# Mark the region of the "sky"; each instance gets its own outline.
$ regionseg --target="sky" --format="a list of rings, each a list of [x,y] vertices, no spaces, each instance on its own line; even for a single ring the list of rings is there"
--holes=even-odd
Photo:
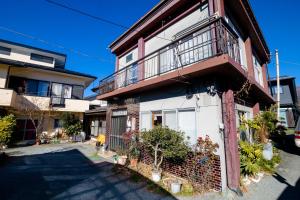
[[[86,96],[92,94],[90,88],[97,85],[99,80],[113,73],[114,67],[115,59],[108,48],[109,44],[112,42],[125,31],[125,29],[93,19],[51,4],[45,0],[0,0],[1,4],[0,21],[0,38],[59,52],[67,54],[67,59],[66,68],[72,70],[94,75],[99,78],[85,92]],[[274,50],[279,48],[281,75],[286,75],[295,76],[297,85],[300,85],[300,55],[299,57],[300,33],[300,14],[299,9],[300,5],[300,1],[292,0],[287,0],[283,1],[279,0],[250,0],[253,9],[259,24],[260,25],[272,55],[272,62],[268,65],[271,76],[275,76],[276,72],[274,61]],[[104,18],[127,27],[131,26],[135,22],[155,5],[160,1],[158,0],[71,0],[51,0],[70,7],[81,10],[92,15]]]

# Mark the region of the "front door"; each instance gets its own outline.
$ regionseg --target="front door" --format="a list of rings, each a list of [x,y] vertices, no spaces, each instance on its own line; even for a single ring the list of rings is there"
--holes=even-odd
[[[112,116],[111,125],[111,131],[109,139],[109,147],[111,150],[122,149],[124,148],[124,144],[122,138],[122,134],[126,132],[127,116],[127,115],[123,116]]]

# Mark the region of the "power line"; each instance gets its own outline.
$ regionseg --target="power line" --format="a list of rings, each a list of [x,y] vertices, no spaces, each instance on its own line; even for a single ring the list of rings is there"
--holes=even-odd
[[[56,48],[63,49],[80,56],[86,57],[90,58],[95,59],[102,62],[109,62],[110,64],[115,63],[111,60],[110,60],[96,56],[90,55],[86,53],[79,50],[77,50],[73,48],[69,48],[57,43],[51,42],[41,38],[33,36],[29,34],[14,30],[14,29],[9,28],[2,26],[0,26],[0,29],[5,31],[19,35],[23,37],[25,37],[39,42],[50,46],[54,46]]]
[[[105,19],[106,18],[96,16],[83,11],[78,9],[74,8],[68,6],[51,0],[44,0],[49,3],[63,8],[80,14],[91,18],[105,23],[113,25],[117,27],[119,27],[123,29],[128,30],[131,28],[118,23],[111,20]],[[153,36],[164,40],[170,41],[173,42],[171,41],[173,40],[169,39],[159,36]],[[138,31],[134,29],[133,32],[138,32]]]
[[[300,66],[300,63],[288,61],[283,60],[279,60],[282,62],[288,64]]]

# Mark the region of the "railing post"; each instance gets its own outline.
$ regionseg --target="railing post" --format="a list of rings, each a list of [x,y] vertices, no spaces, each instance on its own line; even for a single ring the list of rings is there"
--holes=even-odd
[[[160,75],[160,50],[157,55],[157,75]]]

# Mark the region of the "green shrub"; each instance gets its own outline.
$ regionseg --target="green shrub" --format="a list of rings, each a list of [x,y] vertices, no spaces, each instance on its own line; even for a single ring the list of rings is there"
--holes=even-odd
[[[10,115],[0,118],[0,143],[1,145],[5,145],[9,143],[11,139],[11,136],[16,126],[16,119],[14,115],[10,114]]]
[[[154,162],[153,164],[154,170],[160,171],[160,165],[161,165],[164,158],[173,159],[183,159],[187,156],[189,149],[189,148],[185,142],[184,138],[184,134],[182,132],[178,132],[167,127],[156,126],[156,127],[148,131],[143,132],[142,135],[142,140],[145,145],[150,151],[154,157]]]
[[[278,151],[274,146],[273,151],[273,158],[269,161],[264,159],[262,155],[263,148],[263,144],[251,144],[247,142],[242,141],[241,140],[239,144],[240,148],[240,162],[241,174],[244,175],[248,175],[252,176],[256,174],[261,171],[264,171],[269,173],[273,173],[275,168],[276,164],[280,163],[281,159]]]
[[[82,128],[82,125],[80,119],[73,114],[68,112],[63,114],[62,114],[61,118],[62,122],[62,126],[64,130],[68,136],[77,135],[81,132]]]

